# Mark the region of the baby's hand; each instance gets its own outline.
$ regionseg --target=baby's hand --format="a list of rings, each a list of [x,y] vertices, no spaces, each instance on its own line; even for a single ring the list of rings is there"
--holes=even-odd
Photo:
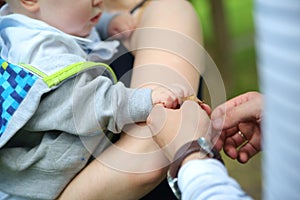
[[[108,32],[109,36],[110,36],[117,39],[126,39],[130,37],[133,31],[136,27],[136,23],[134,17],[128,13],[120,13],[120,14],[113,18],[110,23],[108,27]]]
[[[177,85],[173,85],[173,86],[168,88],[166,87],[161,86],[157,86],[152,89],[152,101],[153,105],[158,104],[163,104],[163,106],[167,108],[171,108],[176,109],[174,108],[179,108],[182,103],[182,99],[185,97],[189,96],[192,94],[187,89],[182,86]]]

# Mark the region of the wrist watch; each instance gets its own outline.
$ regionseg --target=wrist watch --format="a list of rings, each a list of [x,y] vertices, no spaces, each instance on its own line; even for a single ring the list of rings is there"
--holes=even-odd
[[[178,186],[178,178],[177,178],[179,170],[184,159],[191,154],[196,152],[200,152],[206,154],[209,158],[213,158],[218,160],[222,163],[224,164],[224,163],[221,156],[219,152],[213,148],[211,144],[203,137],[201,137],[197,140],[194,140],[187,143],[182,146],[176,153],[174,157],[173,161],[170,166],[167,175],[167,179],[170,187],[175,195],[178,199],[181,199],[181,193]]]

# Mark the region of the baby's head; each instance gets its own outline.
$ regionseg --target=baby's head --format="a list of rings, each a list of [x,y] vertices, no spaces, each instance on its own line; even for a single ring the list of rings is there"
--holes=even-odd
[[[25,15],[29,17],[43,21],[52,26],[59,29],[64,32],[73,35],[81,37],[85,37],[89,34],[91,30],[99,20],[103,9],[103,0],[6,0],[10,7],[13,12]]]

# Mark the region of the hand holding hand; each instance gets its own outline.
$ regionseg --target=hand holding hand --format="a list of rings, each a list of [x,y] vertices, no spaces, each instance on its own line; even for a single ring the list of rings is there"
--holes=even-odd
[[[214,109],[211,115],[211,118],[213,122],[213,128],[216,130],[221,131],[220,137],[214,138],[216,141],[215,147],[219,150],[223,147],[224,151],[230,158],[235,159],[242,163],[245,163],[252,157],[261,150],[261,124],[263,105],[263,98],[261,94],[257,92],[248,92],[232,99],[228,101]]]
[[[170,161],[172,161],[176,152],[179,148],[185,144],[190,141],[195,140],[201,137],[205,137],[209,142],[211,135],[210,119],[206,111],[201,108],[196,102],[188,100],[183,103],[180,109],[175,110],[167,109],[160,105],[155,106],[150,114],[148,119],[147,124],[152,132],[154,141],[161,147],[164,153]]]
[[[114,17],[111,21],[108,28],[108,32],[109,36],[110,36],[117,39],[125,39],[129,38],[136,27],[136,23],[134,17],[128,13],[126,11],[126,13],[124,12]]]
[[[166,87],[158,85],[154,85],[153,87],[152,85],[152,101],[153,105],[160,104],[161,104],[166,108],[173,108],[171,109],[179,108],[179,107],[182,103],[182,99],[191,95],[191,92],[187,89],[182,86],[178,85],[173,85],[169,87]]]

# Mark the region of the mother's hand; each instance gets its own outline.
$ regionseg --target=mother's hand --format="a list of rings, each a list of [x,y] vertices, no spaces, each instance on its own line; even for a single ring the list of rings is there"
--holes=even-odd
[[[184,102],[180,108],[176,110],[167,109],[162,106],[158,105],[154,107],[148,118],[147,123],[150,128],[153,135],[154,141],[162,148],[163,152],[171,162],[176,152],[180,147],[188,142],[199,138],[200,137],[205,137],[208,141],[211,138],[210,119],[206,111],[199,106],[196,102],[188,100]]]

